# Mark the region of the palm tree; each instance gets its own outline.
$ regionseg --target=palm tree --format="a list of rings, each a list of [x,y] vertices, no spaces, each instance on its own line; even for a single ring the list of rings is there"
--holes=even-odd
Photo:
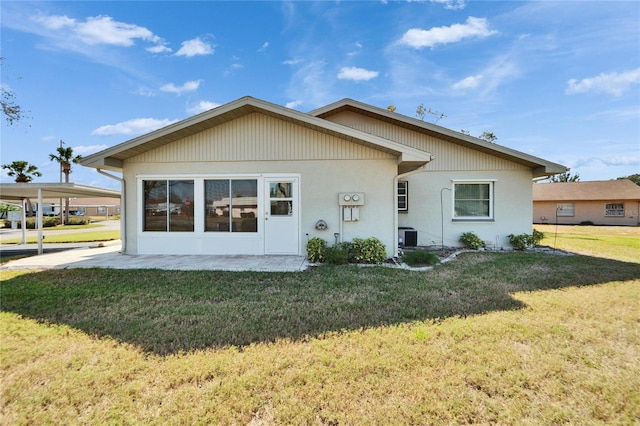
[[[71,172],[71,163],[77,164],[82,158],[79,154],[74,157],[73,153],[73,149],[70,147],[65,148],[61,146],[56,149],[57,154],[50,154],[49,156],[50,160],[59,162],[61,168],[61,172],[65,174],[65,183],[69,183],[69,175]],[[69,200],[67,197],[65,200],[65,216],[64,223],[67,224],[69,219]],[[61,140],[61,145],[63,143]]]
[[[11,163],[2,165],[1,168],[7,170],[7,175],[11,177],[15,177],[15,183],[27,183],[32,181],[34,177],[42,177],[41,173],[37,171],[37,166],[30,164],[26,161],[14,161]],[[26,197],[27,207],[27,211],[26,216],[30,216],[32,212],[32,207],[30,199]]]
[[[14,161],[10,164],[6,164],[2,165],[2,169],[8,170],[7,175],[11,177],[15,177],[15,183],[27,183],[32,181],[34,177],[40,177],[43,175],[37,171],[37,166],[29,164],[27,161]]]

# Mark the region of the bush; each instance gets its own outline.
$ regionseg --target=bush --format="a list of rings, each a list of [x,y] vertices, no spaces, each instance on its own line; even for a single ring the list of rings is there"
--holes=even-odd
[[[89,224],[91,219],[88,217],[84,216],[78,217],[80,216],[77,216],[73,217],[69,217],[68,225],[85,225]]]
[[[325,259],[326,263],[333,265],[343,265],[349,263],[350,253],[348,249],[344,244],[341,243],[336,245],[325,248]]]
[[[425,265],[431,266],[439,263],[439,259],[437,255],[433,252],[422,250],[412,251],[406,252],[402,258],[403,262],[410,266]]]
[[[340,264],[355,263],[380,264],[386,259],[386,249],[383,243],[376,238],[360,239],[356,238],[351,242],[344,242],[331,246],[327,247],[325,241],[314,236],[307,244],[307,257],[312,262],[324,262],[336,265]]]
[[[485,245],[483,241],[476,234],[472,232],[467,232],[462,234],[459,240],[468,248],[473,250],[477,250],[484,247]]]
[[[312,237],[308,242],[306,247],[307,251],[307,256],[310,262],[323,262],[325,259],[326,241],[318,237]]]
[[[540,231],[534,229],[531,237],[531,241],[530,241],[532,246],[537,246],[544,238],[544,233]]]
[[[583,221],[578,225],[583,226],[594,226],[594,223],[591,221]]]
[[[544,237],[544,233],[543,233],[535,229],[531,235],[527,234],[523,234],[517,235],[512,234],[508,235],[509,241],[515,250],[523,251],[528,247],[534,247],[539,244]]]
[[[374,237],[363,240],[356,237],[351,244],[352,259],[357,263],[376,264],[381,264],[386,258],[386,247],[380,240]]]
[[[59,217],[55,216],[44,216],[43,219],[43,228],[52,227],[59,225],[60,221],[59,222]],[[36,229],[36,219],[38,218],[32,217],[28,217],[26,220],[26,228],[29,229]]]

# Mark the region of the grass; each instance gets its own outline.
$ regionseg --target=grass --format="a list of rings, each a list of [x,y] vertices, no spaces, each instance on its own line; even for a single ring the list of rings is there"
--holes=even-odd
[[[640,227],[612,226],[588,226],[566,225],[535,225],[534,228],[544,233],[545,237],[540,244],[545,245],[558,249],[593,256],[635,262],[640,262]]]
[[[484,253],[467,253],[427,274],[391,269],[323,266],[305,273],[261,273],[89,270],[56,270],[33,273],[2,271],[2,306],[0,334],[3,424],[99,423],[158,424],[438,424],[442,423],[527,424],[634,424],[640,417],[640,337],[637,332],[640,291],[640,264],[583,256],[560,256],[536,253]]]
[[[107,241],[120,239],[120,230],[107,230],[105,231],[90,231],[74,233],[54,234],[49,234],[45,236],[45,243],[75,243],[86,242]],[[18,244],[21,242],[21,238],[13,238],[9,239],[2,239],[2,244]],[[37,235],[33,235],[26,238],[26,244],[33,244],[37,243]]]

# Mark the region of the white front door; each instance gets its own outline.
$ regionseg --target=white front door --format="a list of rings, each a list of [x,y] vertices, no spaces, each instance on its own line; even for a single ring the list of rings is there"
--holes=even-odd
[[[265,189],[266,199],[264,228],[265,236],[265,254],[286,254],[299,255],[299,198],[298,189],[299,183],[299,179],[295,177],[288,178],[270,177],[265,179]]]

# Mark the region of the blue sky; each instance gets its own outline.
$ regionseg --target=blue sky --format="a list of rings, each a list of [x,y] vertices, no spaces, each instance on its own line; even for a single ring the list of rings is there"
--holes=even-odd
[[[1,26],[2,86],[13,92],[26,117],[10,126],[2,119],[0,162],[24,160],[36,165],[44,175],[36,181],[58,182],[59,168],[47,159],[63,139],[77,154],[86,155],[246,95],[306,112],[346,97],[384,108],[393,104],[398,112],[415,118],[417,105],[445,114],[436,124],[455,130],[466,130],[476,137],[486,130],[495,133],[499,144],[566,165],[584,181],[610,179],[640,172],[640,2],[555,1],[551,2],[500,1],[470,2],[464,0],[388,1],[261,2],[77,1],[1,1]],[[113,187],[118,183],[77,165],[70,180],[86,184]],[[437,121],[435,114],[426,114],[425,121]],[[3,171],[1,181],[11,182]]]

